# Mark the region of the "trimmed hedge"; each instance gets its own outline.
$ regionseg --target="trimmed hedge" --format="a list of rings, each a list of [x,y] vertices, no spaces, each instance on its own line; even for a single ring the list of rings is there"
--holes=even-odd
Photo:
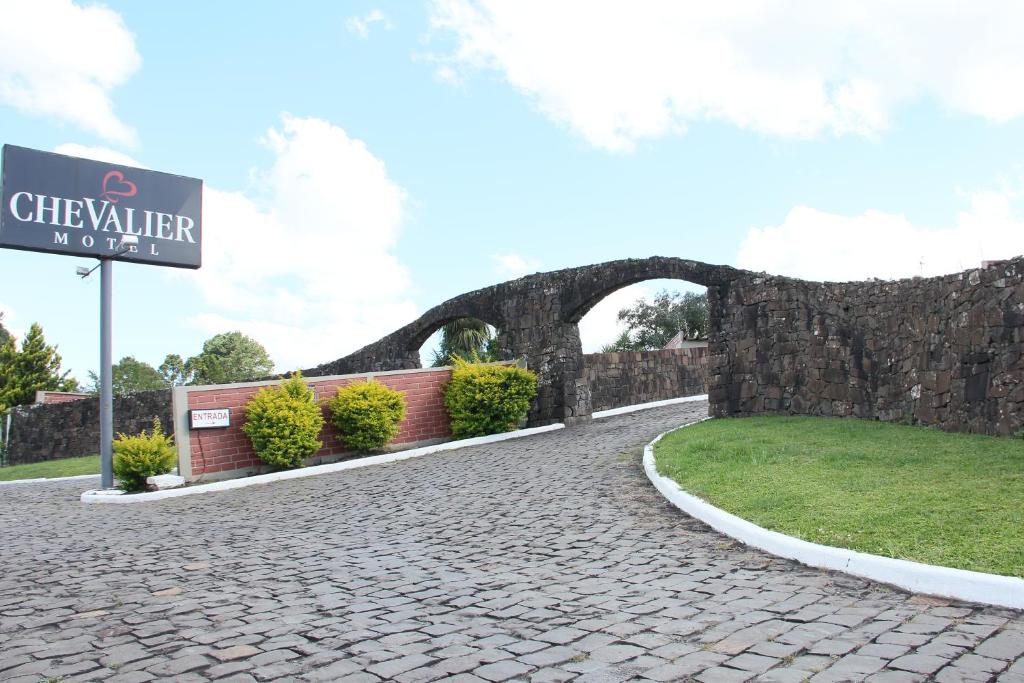
[[[465,438],[505,432],[515,429],[526,416],[532,399],[537,394],[537,378],[535,373],[515,366],[473,364],[456,358],[451,379],[445,389],[445,405],[451,419],[451,432],[457,438]]]
[[[345,445],[358,449],[381,448],[398,434],[398,426],[406,414],[406,405],[403,393],[372,380],[353,383],[338,389],[337,394],[327,404],[331,417],[331,421]]]
[[[322,442],[317,438],[323,427],[324,420],[320,407],[315,401],[314,393],[303,380],[301,373],[297,372],[278,386],[261,389],[244,407],[247,419],[241,430],[250,438],[256,456],[271,466],[284,469],[301,467],[305,459],[315,454],[322,446]]]
[[[149,435],[144,429],[139,435],[130,436],[120,433],[113,442],[113,473],[123,490],[127,492],[136,492],[145,491],[147,487],[146,481],[148,477],[169,473],[173,468],[177,459],[177,453],[173,443],[173,437],[163,434],[159,418],[155,418]]]

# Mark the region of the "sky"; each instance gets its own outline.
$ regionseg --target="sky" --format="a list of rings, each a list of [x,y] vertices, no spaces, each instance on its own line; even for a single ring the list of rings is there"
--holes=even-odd
[[[0,0],[0,142],[203,178],[203,268],[195,271],[122,263],[114,264],[114,359],[128,355],[157,366],[168,353],[193,356],[212,335],[239,329],[264,344],[280,372],[330,361],[377,339],[452,296],[526,274],[629,257],[674,256],[809,279],[837,281],[944,274],[1024,253],[1024,23],[1024,2],[887,0],[840,3],[758,0],[734,3],[451,0],[416,2],[251,2],[241,14],[234,3],[40,0]],[[99,277],[77,278],[74,268],[96,262],[72,257],[0,249],[0,312],[15,335],[38,321],[74,376],[84,381],[99,365]],[[593,351],[618,337],[617,310],[661,289],[694,289],[686,283],[659,280],[617,291],[580,324],[584,350]]]

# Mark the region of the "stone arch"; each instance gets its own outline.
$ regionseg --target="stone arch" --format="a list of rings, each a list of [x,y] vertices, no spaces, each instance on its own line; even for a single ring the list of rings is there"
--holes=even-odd
[[[481,320],[496,329],[500,329],[500,325],[490,319],[472,313],[465,312],[461,313],[448,313],[424,319],[417,319],[417,330],[410,331],[407,337],[410,349],[418,352],[424,343],[436,332],[448,323],[465,318],[473,318]]]
[[[592,307],[612,293],[626,286],[654,279],[672,279],[681,280],[709,288],[719,283],[728,281],[730,276],[739,271],[725,266],[717,266],[670,257],[654,257],[646,259],[615,261],[579,269],[572,286],[566,290],[566,299],[563,307],[565,321],[578,323]]]

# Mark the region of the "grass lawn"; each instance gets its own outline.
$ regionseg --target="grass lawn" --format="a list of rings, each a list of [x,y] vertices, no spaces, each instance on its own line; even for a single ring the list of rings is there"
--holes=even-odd
[[[37,478],[50,478],[100,473],[100,461],[99,454],[79,457],[62,459],[36,463],[0,467],[0,481],[7,481]]]
[[[803,417],[761,417],[710,420],[669,433],[654,447],[658,472],[677,481],[683,489],[758,525],[813,542],[902,559],[1004,575],[1024,576],[1024,440],[949,433],[923,428],[852,419]]]

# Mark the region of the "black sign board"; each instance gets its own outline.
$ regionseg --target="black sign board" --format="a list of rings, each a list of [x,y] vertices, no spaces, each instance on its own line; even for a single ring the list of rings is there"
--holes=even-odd
[[[45,152],[4,144],[2,176],[2,206],[0,210],[0,247],[99,258],[113,257],[124,261],[195,269],[201,266],[201,236],[202,180]]]

